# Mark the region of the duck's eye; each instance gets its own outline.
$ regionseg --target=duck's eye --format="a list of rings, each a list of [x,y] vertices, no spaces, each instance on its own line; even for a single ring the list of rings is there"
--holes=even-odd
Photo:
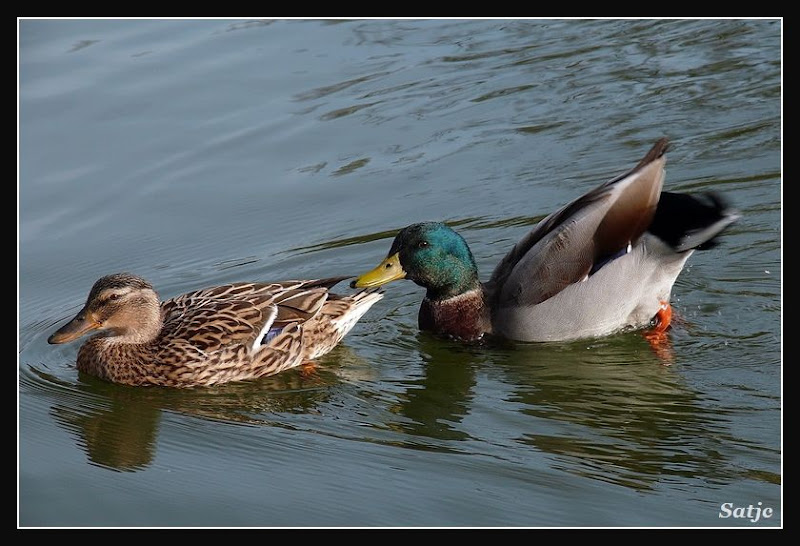
[[[109,295],[107,298],[108,301],[114,301],[120,299],[121,295],[117,293],[111,293],[113,294],[109,294]]]
[[[423,240],[418,243],[418,248],[424,248],[428,246],[429,244],[427,241]]]

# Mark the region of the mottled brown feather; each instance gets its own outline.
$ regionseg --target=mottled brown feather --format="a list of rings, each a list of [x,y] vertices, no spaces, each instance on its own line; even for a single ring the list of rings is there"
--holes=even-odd
[[[77,369],[110,381],[135,386],[155,385],[174,387],[206,386],[272,375],[296,366],[311,357],[318,357],[332,349],[366,310],[382,296],[369,292],[360,292],[350,296],[331,295],[327,290],[346,277],[273,283],[233,283],[190,292],[159,303],[157,294],[146,281],[129,273],[105,276],[95,283],[84,309],[50,338],[51,343],[60,343],[59,333],[76,331],[72,323],[86,320],[113,321],[115,317],[147,316],[147,313],[132,313],[125,307],[135,301],[138,309],[154,308],[153,319],[161,324],[144,326],[156,333],[149,337],[138,334],[143,324],[118,324],[85,342],[78,352]],[[262,345],[262,337],[270,330],[281,329],[277,334]]]

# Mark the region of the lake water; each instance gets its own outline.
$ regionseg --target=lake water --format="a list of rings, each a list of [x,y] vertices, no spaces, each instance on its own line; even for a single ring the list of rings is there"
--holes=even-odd
[[[125,527],[389,527],[782,526],[782,21],[774,20],[19,20],[18,334],[18,527],[120,526]],[[446,220],[468,239],[484,278],[510,247],[551,210],[633,166],[661,135],[671,139],[666,188],[680,192],[721,191],[743,215],[715,249],[695,253],[674,287],[670,362],[656,355],[638,332],[583,342],[467,347],[418,333],[415,316],[424,291],[409,281],[394,283],[339,347],[321,360],[318,372],[308,377],[295,370],[254,382],[188,391],[111,385],[75,371],[78,343],[51,347],[46,337],[80,308],[94,280],[107,273],[130,270],[151,280],[163,298],[217,283],[360,274],[383,259],[398,228],[422,220]],[[724,505],[772,509],[771,517],[722,518]]]

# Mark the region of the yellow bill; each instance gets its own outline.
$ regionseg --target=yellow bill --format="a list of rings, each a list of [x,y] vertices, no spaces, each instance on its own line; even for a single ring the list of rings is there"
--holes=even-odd
[[[399,252],[387,258],[379,265],[374,269],[358,277],[352,284],[353,287],[364,288],[378,287],[398,279],[402,279],[406,277],[406,273],[400,264],[399,257]]]

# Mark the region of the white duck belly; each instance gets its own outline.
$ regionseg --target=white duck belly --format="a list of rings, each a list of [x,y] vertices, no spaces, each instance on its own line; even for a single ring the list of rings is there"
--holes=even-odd
[[[572,284],[548,299],[535,305],[519,305],[500,307],[493,314],[493,334],[520,341],[561,341],[604,336],[620,330],[646,326],[658,312],[662,302],[668,302],[673,284],[692,251],[677,253],[658,238],[646,232],[628,253],[608,263],[583,281]]]

